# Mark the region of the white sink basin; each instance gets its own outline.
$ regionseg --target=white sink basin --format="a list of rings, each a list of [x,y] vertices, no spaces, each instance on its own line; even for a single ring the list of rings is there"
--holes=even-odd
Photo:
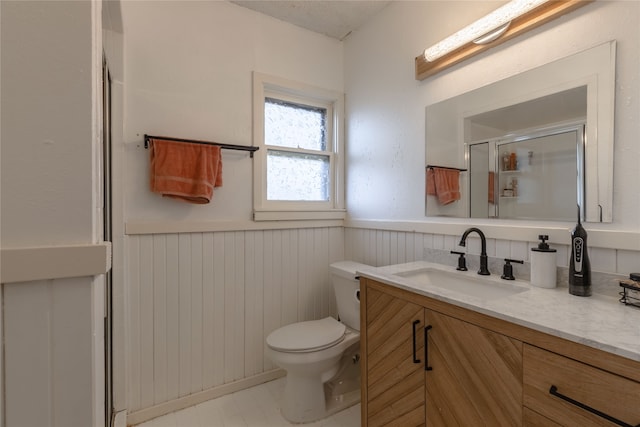
[[[411,283],[422,287],[427,286],[432,286],[452,291],[484,300],[492,300],[517,294],[529,290],[526,287],[520,286],[504,281],[497,281],[486,278],[482,276],[475,277],[462,273],[449,272],[430,268],[422,268],[420,269],[402,272],[396,274]]]

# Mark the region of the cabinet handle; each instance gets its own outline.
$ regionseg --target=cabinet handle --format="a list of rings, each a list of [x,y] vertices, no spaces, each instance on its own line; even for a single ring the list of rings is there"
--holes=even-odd
[[[417,352],[416,329],[416,327],[420,322],[420,320],[414,320],[412,324],[413,342],[413,364],[417,364],[421,362],[420,359],[418,359],[416,354]]]
[[[425,342],[424,346],[425,366],[425,371],[431,371],[433,368],[429,366],[428,357],[428,332],[431,328],[432,330],[432,325],[429,325],[424,328],[424,340]]]
[[[613,423],[620,426],[625,427],[640,427],[640,424],[633,426],[615,418],[598,410],[591,407],[581,402],[575,400],[558,392],[556,385],[551,385],[549,392],[550,394],[555,396],[580,408],[592,413]]]

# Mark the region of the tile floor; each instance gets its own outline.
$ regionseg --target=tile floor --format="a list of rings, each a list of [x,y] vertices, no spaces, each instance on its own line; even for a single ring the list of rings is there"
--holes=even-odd
[[[321,427],[360,427],[360,403],[322,420],[304,425],[290,423],[280,415],[279,402],[283,392],[285,378],[280,378],[260,385],[215,399],[139,424],[137,427],[284,427],[288,426]]]

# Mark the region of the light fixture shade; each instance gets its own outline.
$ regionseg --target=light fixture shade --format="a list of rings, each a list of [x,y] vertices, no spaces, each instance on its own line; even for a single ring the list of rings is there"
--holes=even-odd
[[[508,29],[511,23],[511,20],[505,24],[486,34],[478,38],[473,40],[473,44],[487,44],[497,39],[505,33]]]
[[[508,23],[514,19],[530,11],[535,9],[550,0],[513,0],[445,39],[424,50],[424,56],[427,61],[432,62],[445,55],[479,38]]]

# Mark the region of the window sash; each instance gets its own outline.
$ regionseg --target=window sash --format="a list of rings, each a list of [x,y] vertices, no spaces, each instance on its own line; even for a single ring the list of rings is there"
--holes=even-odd
[[[332,155],[314,151],[301,152],[296,150],[267,149],[267,201],[310,202],[330,202],[332,195]],[[297,173],[300,169],[293,171],[284,168],[277,170],[283,174],[279,176],[272,174],[273,170],[269,166],[271,162],[276,162],[280,159],[298,163],[297,168],[305,168],[308,173]],[[289,190],[285,192],[279,187],[272,189],[269,185],[280,185],[289,185]],[[305,193],[305,188],[312,188],[312,190]],[[295,196],[287,199],[286,195]],[[314,188],[313,184],[319,184]],[[301,196],[296,198],[295,194]]]
[[[281,129],[298,136],[296,139],[290,142],[285,138],[284,141],[277,141],[269,137],[269,133],[267,129],[267,123],[265,123],[265,136],[264,141],[265,145],[269,147],[298,148],[319,151],[327,151],[331,141],[331,105],[325,105],[321,106],[311,105],[309,102],[305,103],[295,102],[285,99],[281,96],[265,97],[265,119],[269,109],[275,110],[279,107],[283,107],[289,110],[288,114],[292,116],[303,113],[308,116],[300,118],[308,120],[313,113],[319,114],[317,127],[318,135],[304,135],[305,131],[299,131],[297,126],[289,126],[295,129]],[[315,140],[310,139],[316,136]]]
[[[341,93],[325,90],[275,77],[254,72],[254,145],[262,148],[255,152],[253,165],[254,169],[254,220],[284,220],[307,219],[311,220],[332,219],[344,219],[344,161],[342,153],[344,98]],[[267,200],[267,157],[270,150],[287,151],[329,156],[329,201],[299,201]],[[264,144],[264,108],[266,98],[280,99],[286,102],[327,109],[326,122],[327,127],[325,151],[308,150],[295,147],[284,147]]]

